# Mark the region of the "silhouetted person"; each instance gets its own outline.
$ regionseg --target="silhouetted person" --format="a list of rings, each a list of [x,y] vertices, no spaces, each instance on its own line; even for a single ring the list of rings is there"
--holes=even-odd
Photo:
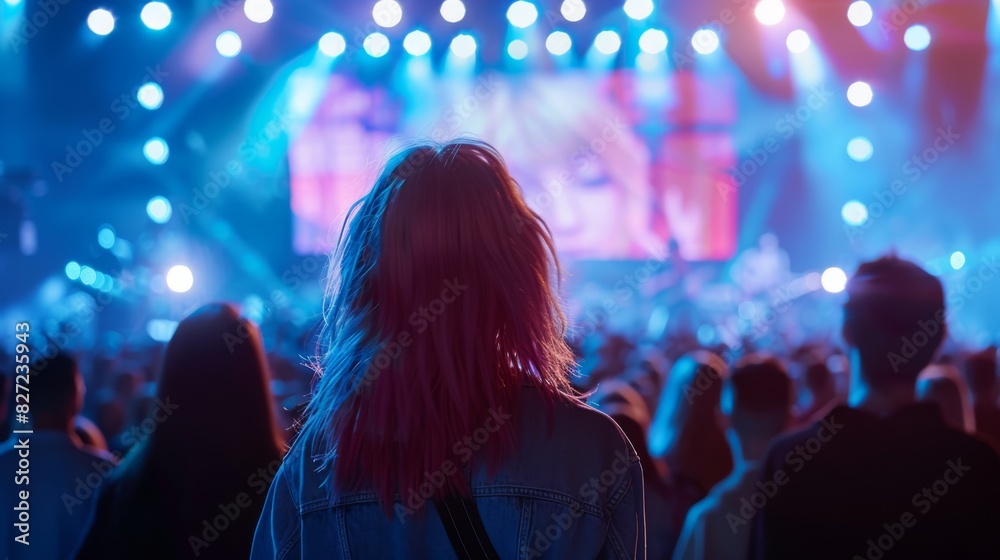
[[[0,512],[0,557],[13,559],[69,559],[83,535],[97,502],[96,493],[114,469],[114,461],[109,453],[83,445],[75,433],[75,421],[83,403],[85,388],[75,360],[67,354],[58,354],[45,362],[42,369],[31,371],[27,385],[29,401],[32,426],[14,423],[13,430],[33,429],[33,434],[15,434],[0,446],[0,470],[3,474],[0,491],[4,495]],[[14,526],[20,513],[14,507],[21,502],[20,491],[27,491],[29,524],[28,547],[14,540],[21,532]],[[18,463],[21,458],[27,458],[30,464],[23,474]]]
[[[847,286],[843,331],[851,362],[852,392],[847,405],[834,408],[826,417],[803,431],[778,439],[762,465],[761,484],[777,483],[772,496],[746,510],[755,523],[750,556],[757,559],[847,558],[966,559],[1000,558],[1000,542],[995,533],[1000,524],[1000,459],[988,444],[946,425],[936,404],[916,402],[914,385],[919,374],[932,360],[946,332],[944,294],[940,281],[913,264],[891,256],[861,265]]]
[[[717,418],[723,382],[728,374],[728,367],[719,356],[705,351],[696,351],[679,359],[671,369],[648,435],[649,450],[653,457],[664,460],[668,466],[668,484],[672,493],[672,509],[667,523],[670,543],[668,553],[672,553],[689,508],[707,495],[708,491],[732,471],[733,458],[723,430],[717,422]]]
[[[94,524],[76,557],[87,559],[151,559],[166,558],[232,559],[249,557],[254,528],[265,499],[265,492],[280,463],[281,449],[275,427],[265,359],[257,328],[228,304],[215,304],[202,307],[179,323],[164,356],[155,405],[136,429],[140,440],[102,490]]]
[[[995,443],[1000,443],[1000,406],[998,406],[998,395],[1000,388],[997,378],[997,347],[990,347],[967,357],[965,364],[965,376],[968,383],[972,398],[972,403],[977,431],[991,439]]]
[[[572,353],[564,341],[566,330],[554,283],[555,249],[546,225],[528,206],[497,151],[479,142],[458,141],[405,149],[391,159],[371,189],[352,210],[332,262],[322,339],[325,351],[304,426],[273,483],[255,537],[252,558],[308,559],[333,554],[354,558],[464,558],[494,548],[499,557],[644,558],[643,475],[638,457],[614,421],[582,403],[571,390]]]
[[[834,404],[837,399],[836,380],[824,361],[813,361],[805,366],[803,376],[803,383],[809,395],[809,403],[797,415],[797,422],[810,423],[816,420],[818,415],[824,415]]]
[[[934,364],[925,369],[918,378],[916,386],[917,399],[921,401],[936,403],[939,407],[943,420],[953,428],[971,434],[977,433],[973,411],[969,400],[967,387],[954,366],[948,365]]]
[[[758,484],[760,473],[759,464],[772,440],[788,426],[791,418],[792,391],[790,379],[783,365],[774,359],[749,358],[735,367],[724,385],[721,401],[722,414],[734,461],[733,472],[711,489],[707,497],[696,504],[688,511],[683,531],[673,556],[674,560],[745,560],[752,527],[739,513],[744,501],[754,500],[754,494],[762,494],[763,490]]]

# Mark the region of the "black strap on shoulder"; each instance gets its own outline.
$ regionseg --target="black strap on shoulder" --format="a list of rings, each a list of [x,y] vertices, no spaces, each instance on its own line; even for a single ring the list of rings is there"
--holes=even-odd
[[[486,531],[475,501],[456,497],[448,497],[440,500],[435,500],[436,509],[454,550],[458,558],[468,560],[499,560],[499,557]]]

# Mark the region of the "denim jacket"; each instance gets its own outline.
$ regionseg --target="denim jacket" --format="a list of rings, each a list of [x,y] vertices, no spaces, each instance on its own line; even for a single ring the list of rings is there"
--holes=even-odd
[[[518,416],[492,410],[483,430],[454,447],[456,467],[469,460],[470,486],[488,534],[501,559],[564,558],[645,559],[645,533],[643,479],[639,461],[629,441],[611,419],[598,411],[573,403],[556,404],[551,432],[541,394],[535,388],[525,387]],[[423,499],[417,491],[397,495],[393,515],[388,518],[373,491],[340,492],[325,483],[329,470],[319,471],[306,451],[308,442],[300,441],[290,450],[271,485],[255,535],[251,559],[350,559],[457,558],[432,502]],[[517,422],[517,450],[502,463],[499,472],[490,478],[473,453],[477,441],[481,442],[501,422]]]

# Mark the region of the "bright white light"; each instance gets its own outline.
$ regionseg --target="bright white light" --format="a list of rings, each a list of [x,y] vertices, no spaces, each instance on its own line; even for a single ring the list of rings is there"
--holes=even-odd
[[[75,280],[79,278],[81,273],[81,266],[75,261],[70,261],[65,268],[65,272],[67,276],[70,280]]]
[[[156,165],[161,165],[166,162],[169,156],[169,149],[167,143],[161,138],[155,137],[148,140],[143,147],[143,153],[148,161]]]
[[[523,0],[519,0],[511,4],[507,11],[507,17],[509,21],[514,27],[525,28],[533,24],[537,19],[538,11],[535,5],[529,2]]]
[[[594,43],[596,49],[601,53],[610,55],[615,53],[620,49],[621,43],[621,38],[617,32],[610,30],[604,30],[597,34]]]
[[[149,82],[141,86],[138,90],[136,95],[139,103],[145,108],[149,110],[154,110],[159,108],[163,102],[163,92],[161,87],[156,82]]]
[[[372,13],[375,23],[382,27],[389,28],[396,26],[401,21],[402,15],[402,8],[399,3],[394,0],[379,0],[373,7]]]
[[[771,26],[781,22],[785,14],[785,8],[783,4],[780,0],[761,0],[756,6],[754,12],[756,17],[761,24]]]
[[[858,162],[868,161],[873,155],[873,146],[868,138],[860,136],[851,139],[847,145],[847,152],[850,158]]]
[[[114,231],[108,227],[102,227],[98,233],[98,244],[105,249],[110,249],[114,245],[116,238]]]
[[[859,201],[855,200],[852,200],[844,204],[841,211],[841,215],[846,224],[852,226],[859,226],[865,223],[869,217],[867,207]]]
[[[246,16],[251,22],[258,23],[264,23],[270,20],[273,14],[273,6],[270,0],[245,0],[243,9]]]
[[[421,56],[429,52],[431,45],[431,37],[425,32],[419,30],[415,30],[406,35],[403,42],[404,50],[409,54],[413,56]]]
[[[791,31],[786,39],[786,45],[789,51],[793,53],[804,53],[810,46],[811,42],[807,33],[800,29]]]
[[[161,30],[167,27],[170,23],[172,19],[172,13],[169,7],[164,2],[149,2],[143,8],[140,15],[141,19],[146,26],[153,30]]]
[[[848,88],[847,93],[847,97],[850,103],[858,107],[863,107],[868,105],[872,100],[873,96],[873,92],[870,86],[866,82],[858,81],[851,84]]]
[[[720,41],[716,32],[710,29],[698,29],[692,37],[692,45],[695,51],[701,54],[707,55],[712,53],[719,47]]]
[[[344,38],[341,34],[334,32],[327,32],[319,39],[319,49],[321,53],[329,57],[334,58],[338,56],[344,52],[346,48],[346,42]]]
[[[451,40],[450,51],[460,58],[467,58],[472,56],[476,53],[477,45],[475,39],[470,35],[466,34],[459,34]]]
[[[626,0],[623,8],[629,18],[636,20],[641,20],[650,16],[654,8],[652,0]]]
[[[870,23],[873,17],[873,10],[868,2],[862,0],[851,3],[847,11],[847,17],[852,24],[857,27],[861,27]]]
[[[390,46],[389,40],[387,36],[379,32],[375,32],[368,35],[363,42],[363,48],[369,55],[375,58],[379,58],[388,53]]]
[[[445,0],[440,7],[440,14],[444,20],[450,23],[455,23],[462,20],[467,12],[463,2],[460,0]]]
[[[837,293],[841,292],[845,289],[847,282],[847,275],[843,270],[837,267],[832,267],[827,269],[822,273],[821,282],[823,289],[830,293]]]
[[[111,12],[105,9],[96,9],[89,13],[87,20],[87,24],[90,30],[95,34],[103,36],[107,35],[113,31],[115,24],[115,19]]]
[[[569,51],[572,45],[572,41],[570,37],[567,33],[560,31],[556,31],[548,35],[545,43],[546,49],[552,54],[558,56],[565,54]]]
[[[966,257],[962,251],[956,251],[951,254],[950,259],[950,264],[954,270],[959,270],[964,266],[966,262]]]
[[[582,0],[563,0],[560,10],[563,17],[570,22],[576,22],[581,20],[586,14],[586,6]]]
[[[635,64],[639,69],[650,73],[660,67],[660,62],[656,55],[646,52],[640,52],[635,59]]]
[[[220,55],[229,58],[237,56],[240,52],[242,48],[242,42],[240,36],[234,31],[228,30],[218,34],[216,41],[216,48]]]
[[[507,48],[507,52],[510,57],[515,60],[522,60],[528,55],[528,46],[526,42],[519,39],[517,39],[510,42]]]
[[[154,222],[160,224],[166,223],[170,218],[172,214],[172,207],[168,199],[162,196],[155,196],[148,201],[146,208],[147,216]]]
[[[664,31],[655,28],[651,28],[642,33],[639,39],[639,45],[641,50],[646,53],[655,54],[664,51],[668,44],[668,38]]]
[[[906,29],[904,36],[904,43],[910,50],[917,51],[921,51],[927,48],[931,42],[931,36],[929,31],[924,25],[914,25]]]
[[[169,289],[178,293],[183,293],[188,291],[192,288],[194,280],[192,272],[187,266],[181,265],[176,265],[170,268],[166,276],[166,282]]]

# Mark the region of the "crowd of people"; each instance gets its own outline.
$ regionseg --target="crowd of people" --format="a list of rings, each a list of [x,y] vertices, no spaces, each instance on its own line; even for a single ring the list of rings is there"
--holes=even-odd
[[[941,281],[910,262],[891,255],[860,265],[848,282],[840,345],[824,340],[788,351],[753,347],[704,346],[692,335],[642,341],[596,329],[586,340],[573,338],[558,299],[555,248],[542,220],[529,209],[498,154],[487,145],[465,141],[408,148],[395,156],[351,215],[331,265],[317,356],[304,367],[265,349],[258,328],[230,304],[208,304],[184,318],[166,347],[140,361],[84,361],[66,351],[35,365],[30,377],[33,433],[28,440],[16,433],[0,447],[4,503],[18,503],[14,477],[30,447],[30,546],[19,543],[19,508],[0,511],[0,555],[15,558],[630,558],[673,559],[927,558],[1000,559],[1000,512],[1000,410],[996,347],[944,354],[948,315]],[[9,382],[2,403],[11,403]]]

